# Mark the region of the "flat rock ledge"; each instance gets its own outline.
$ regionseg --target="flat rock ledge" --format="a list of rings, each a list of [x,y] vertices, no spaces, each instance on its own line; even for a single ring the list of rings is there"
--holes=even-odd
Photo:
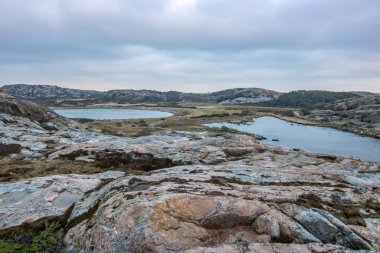
[[[90,175],[62,175],[34,178],[13,183],[8,183],[0,184],[0,235],[12,230],[19,228],[21,226],[25,227],[30,226],[35,227],[39,224],[43,225],[46,221],[63,218],[77,200],[81,199],[85,194],[90,192],[115,179],[124,176],[123,172],[110,171],[105,173]]]

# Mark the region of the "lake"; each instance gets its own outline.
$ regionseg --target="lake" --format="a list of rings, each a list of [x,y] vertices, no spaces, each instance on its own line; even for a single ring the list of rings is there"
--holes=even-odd
[[[219,123],[214,123],[206,124],[206,126],[219,128],[223,126],[244,132],[258,134],[268,138],[260,143],[280,146],[290,148],[296,148],[305,150],[316,153],[331,154],[348,157],[357,157],[363,160],[380,162],[380,139],[365,137],[351,133],[345,132],[330,128],[297,124],[286,121],[273,117],[269,117],[265,116],[257,119],[247,124]],[[279,141],[274,141],[275,138]]]
[[[72,119],[78,118],[98,120],[126,119],[159,118],[168,117],[173,115],[172,113],[160,111],[148,110],[123,109],[117,108],[91,108],[93,109],[85,108],[79,109],[54,109],[55,112],[60,115],[69,118],[74,118]]]

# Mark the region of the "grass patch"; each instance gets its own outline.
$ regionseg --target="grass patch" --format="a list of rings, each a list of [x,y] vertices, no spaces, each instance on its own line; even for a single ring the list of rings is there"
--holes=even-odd
[[[0,182],[8,182],[28,178],[60,174],[69,174],[73,173],[78,174],[91,174],[100,173],[105,171],[108,169],[101,168],[90,162],[79,161],[63,159],[45,160],[36,161],[17,159],[19,158],[12,158],[6,157],[0,159]]]
[[[18,236],[13,236],[14,238],[6,240],[0,240],[0,252],[5,253],[12,253],[16,252],[25,253],[35,253],[40,252],[49,253],[58,252],[62,252],[63,246],[63,240],[64,232],[59,223],[50,223],[52,224],[46,225],[45,229],[38,233],[33,237],[24,241],[22,237]]]
[[[242,110],[246,110],[246,108],[234,107],[233,106],[225,107],[215,105],[213,106],[209,105],[210,108],[201,108],[191,107],[175,108],[176,113],[172,117],[149,119],[132,119],[120,120],[98,121],[88,122],[87,126],[101,131],[106,133],[126,136],[133,137],[153,134],[157,131],[168,130],[194,130],[205,129],[202,125],[204,123],[209,122],[215,119],[218,120],[223,119],[228,120],[232,117],[234,118],[241,117]]]

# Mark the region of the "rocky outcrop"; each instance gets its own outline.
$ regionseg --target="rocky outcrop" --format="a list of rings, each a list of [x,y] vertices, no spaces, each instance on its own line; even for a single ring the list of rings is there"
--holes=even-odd
[[[31,120],[31,121],[40,123],[44,127],[49,130],[57,130],[55,124],[64,125],[69,123],[70,121],[58,115],[49,109],[27,101],[19,100],[11,96],[4,93],[0,93],[0,113],[12,115],[13,116],[17,116]],[[13,123],[11,122],[4,122],[5,120],[3,117],[3,123]]]
[[[333,109],[339,112],[347,119],[353,121],[357,121],[369,124],[373,127],[380,124],[380,95],[370,95],[372,96],[367,96],[348,100],[336,103],[332,105]]]
[[[223,104],[253,104],[265,101],[276,99],[280,96],[281,93],[275,91],[257,88],[237,88],[233,89],[229,89],[221,91],[210,93],[210,102],[218,103]]]
[[[350,99],[342,100],[328,105],[329,110],[313,110],[309,111],[305,114],[301,115],[297,112],[297,117],[308,120],[310,120],[316,124],[349,132],[365,136],[380,138],[380,96],[376,94],[366,94],[363,96],[357,97]]]
[[[371,95],[363,96],[356,98],[346,100],[337,102],[336,103],[332,105],[332,108],[337,111],[344,111],[358,109],[365,109],[378,108],[380,104],[380,95],[375,95]]]
[[[229,250],[235,252],[275,252],[275,248],[292,251],[313,252],[312,247],[320,247],[322,253],[334,250],[380,250],[380,246],[372,235],[380,232],[379,228],[371,227],[372,237],[368,232],[350,228],[350,226],[361,227],[367,222],[362,218],[379,215],[379,208],[378,177],[369,180],[369,175],[363,175],[349,183],[349,179],[355,175],[357,166],[353,161],[346,160],[341,164],[326,163],[313,157],[304,157],[289,153],[281,155],[274,163],[265,160],[268,155],[273,158],[270,151],[266,154],[255,154],[243,161],[233,162],[217,165],[182,166],[156,171],[148,176],[130,176],[114,181],[96,192],[91,193],[83,200],[76,203],[69,219],[70,229],[67,233],[65,239],[69,252],[91,251],[96,252],[184,252],[213,252],[212,250]],[[286,245],[272,244],[277,242],[286,243]],[[294,162],[288,164],[289,159]],[[304,164],[300,170],[300,163]]]

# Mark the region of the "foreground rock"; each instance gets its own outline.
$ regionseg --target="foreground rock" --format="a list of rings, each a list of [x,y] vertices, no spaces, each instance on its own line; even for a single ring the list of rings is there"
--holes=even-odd
[[[14,230],[20,226],[29,226],[37,227],[45,222],[52,220],[62,219],[74,202],[82,198],[84,194],[94,190],[98,187],[103,185],[125,174],[121,172],[110,172],[90,176],[80,175],[70,175],[54,176],[39,178],[34,178],[27,180],[14,183],[10,183],[0,184],[0,234],[3,234],[10,230]]]
[[[67,233],[65,239],[70,252],[92,251],[97,252],[180,252],[188,250],[194,252],[218,252],[315,252],[314,247],[319,248],[320,252],[329,252],[342,249],[349,250],[380,250],[380,245],[375,237],[380,233],[380,228],[370,224],[370,233],[365,227],[371,216],[379,219],[379,175],[357,174],[358,165],[348,159],[339,164],[322,161],[316,158],[290,153],[278,154],[277,159],[268,152],[254,155],[243,160],[217,165],[182,166],[156,171],[148,176],[129,176],[113,182],[76,203],[68,222],[72,227]],[[286,243],[288,245],[274,244],[276,242]]]

